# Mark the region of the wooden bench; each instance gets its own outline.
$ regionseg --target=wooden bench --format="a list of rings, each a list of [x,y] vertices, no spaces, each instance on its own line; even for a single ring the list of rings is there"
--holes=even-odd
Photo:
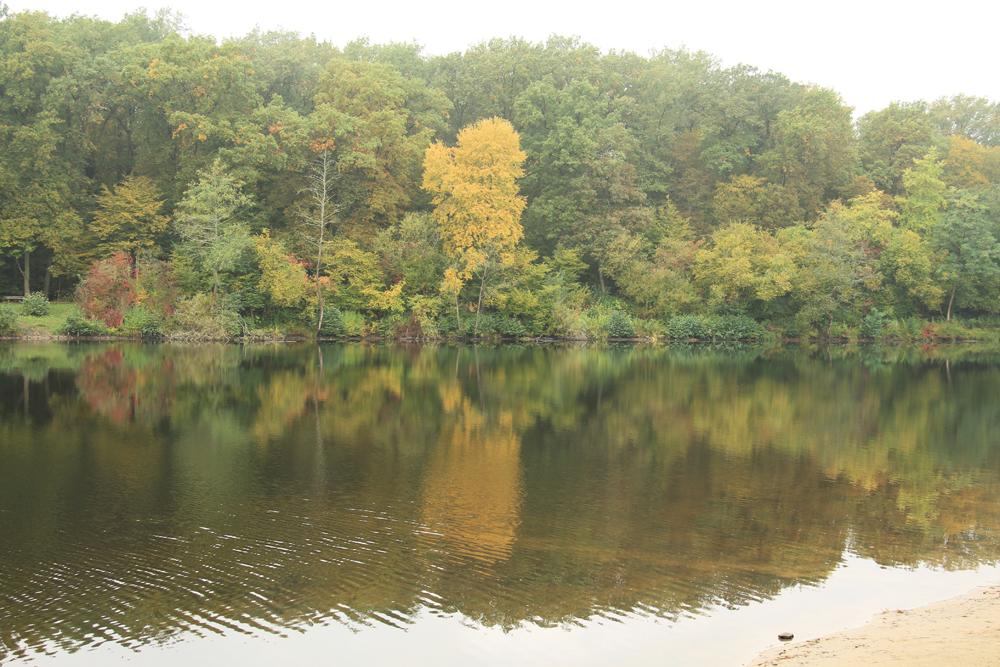
[[[8,302],[19,302],[23,301],[24,297],[25,296],[5,296],[5,300]]]

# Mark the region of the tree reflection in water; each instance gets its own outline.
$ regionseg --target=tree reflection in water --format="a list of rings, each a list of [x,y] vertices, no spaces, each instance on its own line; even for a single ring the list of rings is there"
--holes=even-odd
[[[733,608],[773,596],[787,586],[822,580],[850,553],[890,566],[932,565],[951,570],[996,562],[1000,492],[1000,373],[995,360],[970,351],[836,350],[680,347],[617,348],[292,346],[276,347],[11,344],[0,351],[0,660],[112,641],[133,647],[191,633],[278,633],[335,619],[357,628],[376,622],[406,627],[420,613],[457,613],[486,626],[554,625],[636,611],[673,618],[721,605]]]

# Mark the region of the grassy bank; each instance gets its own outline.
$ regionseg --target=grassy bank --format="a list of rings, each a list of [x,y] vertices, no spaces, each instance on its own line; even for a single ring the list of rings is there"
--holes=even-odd
[[[20,313],[22,306],[18,305],[10,306],[18,315],[15,322],[16,332],[12,332],[15,336],[27,338],[43,338],[56,336],[59,329],[63,326],[70,315],[76,308],[74,304],[68,303],[51,303],[48,315],[42,316],[31,316]]]

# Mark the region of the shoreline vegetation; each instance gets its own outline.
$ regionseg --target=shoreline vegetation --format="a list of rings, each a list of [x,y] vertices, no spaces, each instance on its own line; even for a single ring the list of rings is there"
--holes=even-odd
[[[836,90],[743,65],[727,68],[708,53],[666,48],[642,54],[600,50],[578,38],[493,39],[446,56],[427,56],[417,43],[373,44],[362,38],[341,46],[277,30],[224,40],[189,33],[175,13],[135,11],[116,23],[78,15],[65,18],[1,7],[0,17],[0,240],[0,295],[21,305],[0,304],[0,336],[34,330],[52,335],[203,340],[303,338],[637,340],[974,340],[1000,344],[1000,103],[964,94],[928,101],[899,102],[857,118]],[[46,318],[51,297],[62,323],[20,322],[18,315]]]
[[[74,304],[50,304],[46,302],[40,315],[21,315],[19,306],[0,306],[0,324],[7,322],[6,329],[0,329],[0,341],[130,341],[157,342],[371,342],[384,341],[414,343],[511,343],[522,342],[545,343],[593,343],[616,342],[644,344],[669,343],[719,343],[730,342],[776,344],[878,344],[897,345],[916,344],[926,346],[983,344],[994,347],[1000,352],[1000,329],[965,324],[959,321],[943,322],[925,321],[913,322],[881,321],[876,328],[865,322],[854,328],[840,328],[837,336],[787,336],[781,331],[745,318],[707,317],[676,317],[664,322],[641,322],[638,327],[625,315],[615,333],[632,335],[614,335],[606,328],[582,336],[556,336],[520,331],[512,334],[485,330],[476,335],[426,335],[403,332],[387,334],[380,332],[380,322],[351,317],[355,332],[342,328],[339,335],[320,335],[300,327],[289,329],[250,330],[241,320],[242,331],[189,331],[176,327],[165,331],[160,323],[145,330],[123,326],[117,329],[86,321],[82,328],[80,312]],[[4,310],[15,315],[4,320]],[[335,317],[342,320],[343,315],[334,309]]]

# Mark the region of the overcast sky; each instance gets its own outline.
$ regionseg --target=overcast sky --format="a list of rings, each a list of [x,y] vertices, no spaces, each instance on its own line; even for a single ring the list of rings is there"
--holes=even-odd
[[[257,0],[229,3],[175,0],[167,6],[185,15],[190,30],[221,38],[244,35],[258,25],[263,31],[279,28],[310,34],[339,46],[364,35],[373,42],[416,41],[431,55],[460,51],[488,38],[516,36],[539,42],[552,34],[576,35],[604,50],[626,50],[645,55],[652,49],[685,47],[714,54],[727,66],[741,62],[782,73],[795,81],[816,83],[837,90],[858,115],[896,101],[929,100],[960,93],[1000,100],[1000,77],[997,73],[996,26],[1000,17],[1000,2],[925,3],[879,0],[746,2],[736,0],[638,3],[582,1],[572,3],[543,0],[511,0],[507,2],[358,0],[349,3],[294,0],[267,3]],[[115,21],[140,6],[128,0],[97,0],[84,4],[67,0],[6,0],[11,10],[40,9],[62,18],[76,12]],[[161,5],[149,3],[150,14]]]

